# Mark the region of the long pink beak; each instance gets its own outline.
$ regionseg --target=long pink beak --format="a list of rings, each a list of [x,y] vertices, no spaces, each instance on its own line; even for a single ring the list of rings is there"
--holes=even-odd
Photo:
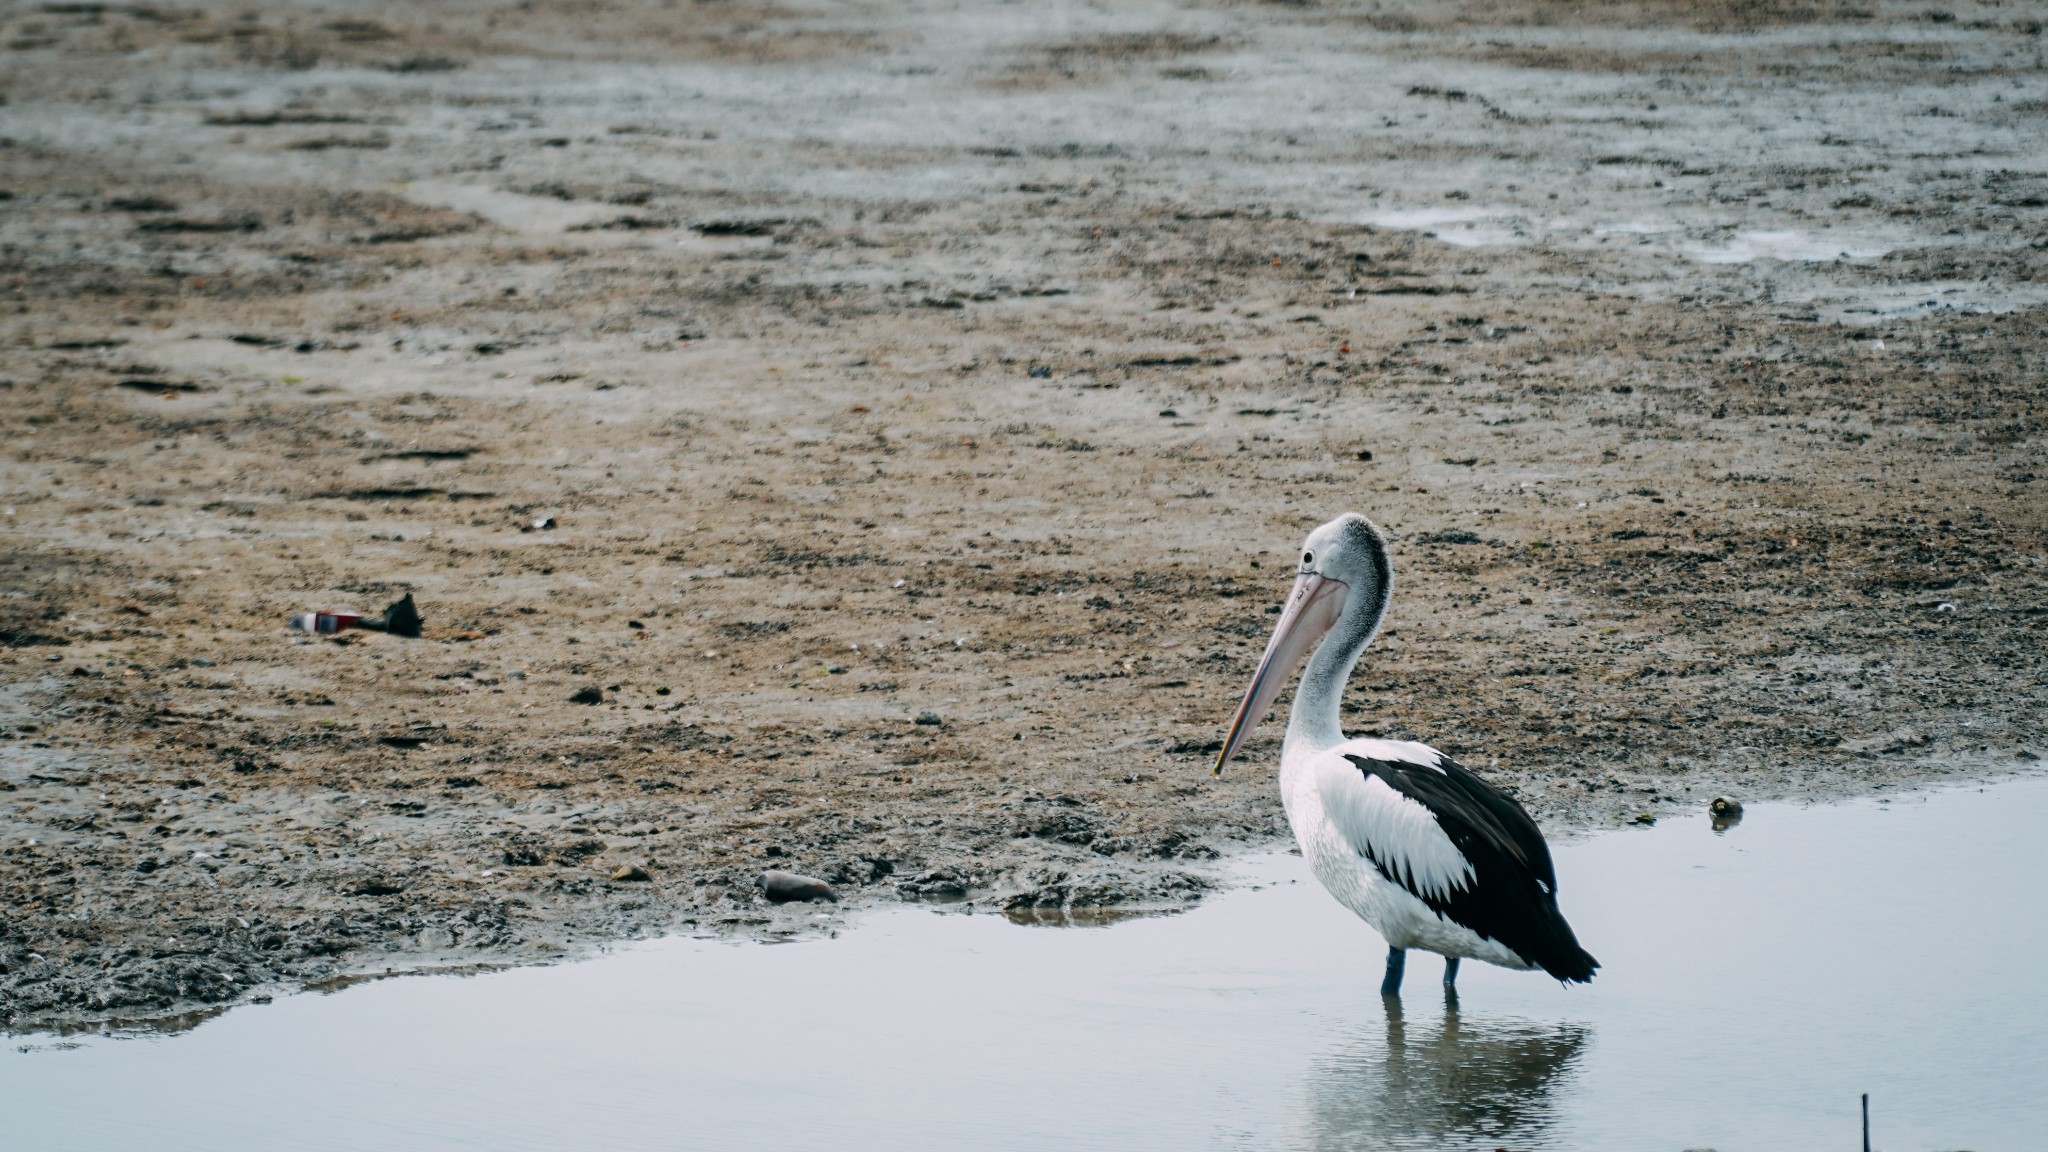
[[[1299,665],[1339,620],[1350,588],[1345,583],[1313,573],[1300,574],[1236,715],[1212,772],[1220,776],[1224,764],[1235,756]]]

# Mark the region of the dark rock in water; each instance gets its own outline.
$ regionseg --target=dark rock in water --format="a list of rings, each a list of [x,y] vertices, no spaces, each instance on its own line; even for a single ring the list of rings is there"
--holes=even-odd
[[[927,710],[919,712],[915,719],[916,725],[931,726],[937,726],[943,723],[942,718],[935,712]]]
[[[1739,824],[1743,815],[1743,805],[1735,799],[1723,796],[1714,798],[1708,806],[1712,830],[1718,833]]]
[[[822,900],[836,902],[838,897],[829,884],[819,879],[779,870],[769,870],[762,874],[759,881],[763,893],[771,902],[780,903]]]
[[[591,705],[601,704],[604,698],[601,690],[594,687],[587,687],[578,691],[569,698],[569,702],[578,704]]]

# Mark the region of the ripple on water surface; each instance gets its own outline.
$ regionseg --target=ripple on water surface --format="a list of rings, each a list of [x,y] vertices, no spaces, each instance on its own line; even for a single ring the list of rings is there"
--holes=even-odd
[[[36,1149],[834,1148],[1758,1149],[1856,1147],[1857,1094],[1871,1092],[1877,1147],[1892,1149],[2038,1149],[2048,997],[2034,959],[2048,951],[2048,916],[2033,879],[2048,868],[2048,778],[1823,807],[1762,806],[1718,836],[1701,814],[1559,847],[1563,905],[1604,969],[1592,987],[1567,989],[1539,976],[1467,965],[1458,1008],[1444,1004],[1431,957],[1410,964],[1406,1000],[1390,1010],[1375,993],[1382,952],[1370,931],[1323,896],[1297,857],[1275,852],[1238,862],[1245,884],[1188,914],[1087,929],[1024,928],[998,917],[874,912],[842,937],[774,947],[676,938],[561,967],[384,982],[232,1012],[185,1035],[17,1044],[0,1067],[0,1106],[12,1144]]]

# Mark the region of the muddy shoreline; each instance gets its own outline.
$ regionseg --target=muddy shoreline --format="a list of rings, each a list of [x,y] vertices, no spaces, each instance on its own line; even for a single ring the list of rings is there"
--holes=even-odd
[[[1271,725],[1220,781],[1205,770],[1310,526],[1352,508],[1389,527],[1398,581],[1388,630],[1353,680],[1348,729],[1431,741],[1517,792],[1553,831],[1614,827],[1734,796],[1825,798],[2029,769],[2046,753],[2048,528],[2043,421],[2048,95],[2041,31],[2006,8],[1614,8],[1600,21],[1547,6],[1097,8],[1028,18],[999,6],[759,9],[699,4],[685,29],[662,6],[615,5],[597,18],[452,4],[428,24],[394,6],[9,10],[0,123],[0,477],[0,1025],[17,1030],[168,1019],[303,984],[435,966],[540,962],[645,934],[818,932],[878,900],[962,902],[1036,922],[1187,905],[1222,854],[1282,837]],[[424,637],[293,635],[295,611],[378,608],[410,591],[427,619]],[[846,903],[773,909],[752,894],[768,866],[831,878]]]

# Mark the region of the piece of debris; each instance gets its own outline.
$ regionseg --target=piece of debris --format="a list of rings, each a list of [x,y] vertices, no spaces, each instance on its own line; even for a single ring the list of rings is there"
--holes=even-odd
[[[381,736],[377,743],[403,750],[411,750],[423,746],[429,742],[427,737],[407,734]]]
[[[1657,818],[1654,813],[1645,811],[1638,813],[1632,818],[1631,822],[1636,824],[1645,825],[1654,825]]]
[[[651,877],[643,867],[630,864],[622,864],[611,873],[610,879],[614,881],[624,881],[641,882],[650,881]]]
[[[399,601],[388,606],[380,617],[369,617],[361,613],[342,611],[317,611],[298,614],[291,618],[290,627],[295,630],[318,634],[332,634],[352,628],[384,632],[394,635],[415,638],[422,636],[422,620],[412,596],[409,592]]]
[[[771,902],[780,903],[823,900],[837,903],[838,897],[829,884],[819,879],[779,870],[770,870],[763,873],[759,880],[763,893]]]
[[[530,524],[521,526],[521,532],[530,532],[538,530],[554,530],[558,525],[556,518],[551,516],[545,516],[534,519]]]
[[[750,237],[771,235],[776,228],[789,223],[788,219],[777,217],[765,217],[758,219],[715,220],[689,225],[691,229],[703,236],[712,237],[745,236]]]
[[[416,638],[421,636],[423,621],[418,611],[411,593],[407,593],[401,600],[387,607],[384,613],[380,630],[376,625],[366,622],[358,626],[385,631],[393,635]]]
[[[116,386],[122,388],[159,395],[167,399],[174,398],[179,395],[197,393],[203,390],[200,385],[187,381],[164,380],[138,377],[118,380]]]
[[[601,704],[603,700],[603,694],[601,690],[595,687],[587,687],[578,691],[569,698],[569,702],[578,704],[591,705]]]
[[[914,720],[915,724],[925,726],[937,726],[943,723],[942,718],[935,712],[927,710],[918,713]]]
[[[1708,806],[1712,830],[1718,833],[1739,824],[1743,816],[1744,808],[1740,802],[1730,797],[1722,796],[1711,800]]]
[[[295,630],[311,633],[330,634],[358,626],[364,617],[361,613],[328,611],[302,613],[291,618],[290,627]]]

